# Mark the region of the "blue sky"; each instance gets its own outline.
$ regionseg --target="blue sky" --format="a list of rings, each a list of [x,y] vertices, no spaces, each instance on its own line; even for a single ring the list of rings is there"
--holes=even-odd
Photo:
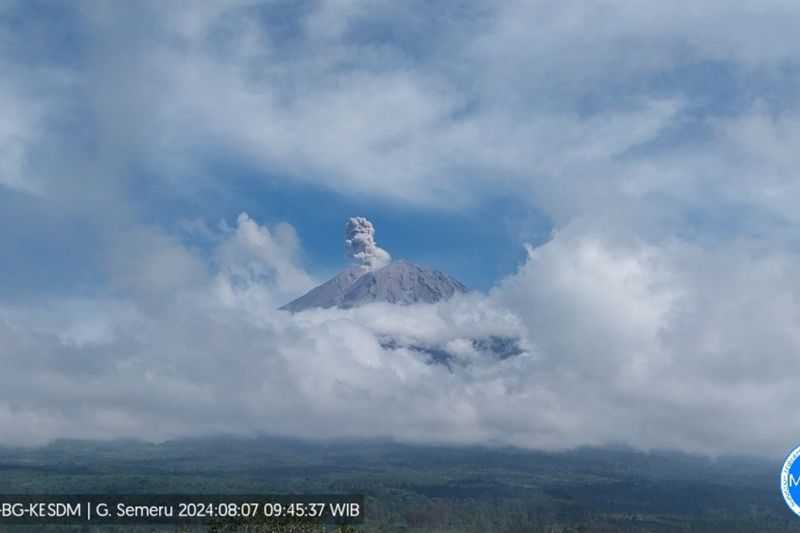
[[[182,221],[201,219],[212,225],[235,218],[242,210],[267,223],[285,221],[295,225],[304,242],[308,267],[323,277],[344,266],[340,229],[348,216],[366,215],[376,223],[380,238],[400,257],[405,257],[452,272],[473,288],[485,290],[517,268],[524,257],[523,242],[539,244],[548,239],[552,225],[547,216],[509,190],[489,191],[467,209],[438,209],[447,199],[436,199],[432,206],[354,190],[340,191],[325,185],[323,168],[310,183],[298,183],[282,164],[258,163],[220,146],[205,146],[200,154],[201,168],[190,169],[194,175],[173,175],[119,146],[103,146],[108,126],[94,100],[114,99],[114,95],[94,93],[117,80],[104,80],[103,60],[125,63],[129,56],[111,51],[107,60],[97,48],[109,36],[91,32],[91,11],[103,12],[102,4],[71,5],[63,2],[13,2],[2,13],[6,61],[18,70],[20,91],[31,92],[59,109],[44,119],[46,131],[39,146],[29,146],[24,166],[33,180],[50,178],[37,176],[39,165],[62,165],[51,152],[58,152],[82,173],[86,166],[102,165],[103,157],[126,159],[112,170],[121,188],[114,197],[134,219],[174,232]],[[2,199],[9,202],[7,227],[24,216],[47,214],[39,226],[25,228],[25,232],[7,234],[8,244],[20,250],[4,267],[4,294],[29,294],[37,289],[58,291],[83,290],[89,278],[100,279],[103,271],[96,269],[99,240],[97,228],[68,229],[72,226],[92,225],[87,213],[54,213],[47,199],[20,195],[7,178]],[[481,9],[441,7],[435,12],[422,5],[403,8],[404,27],[397,27],[392,9],[349,29],[347,39],[369,49],[392,48],[394,65],[374,64],[376,69],[408,68],[415,63],[439,62],[435,26],[455,15],[466,16]],[[303,39],[302,19],[314,13],[315,3],[269,2],[263,5],[229,9],[237,16],[245,16],[267,34],[264,38],[291,57]],[[222,13],[205,35],[208,54],[223,56],[234,39]],[[143,20],[114,13],[122,18],[108,23],[125,28],[118,44],[126,50],[125,31],[147,40],[152,31]],[[57,260],[62,264],[57,276],[38,266]],[[124,121],[114,123],[115,135],[127,137]],[[66,254],[61,247],[68,247],[81,253]],[[65,79],[38,79],[52,74]],[[25,239],[28,244],[19,247],[18,239]],[[470,113],[470,104],[458,113]],[[124,95],[120,95],[121,108],[125,109]]]
[[[513,272],[523,261],[525,252],[521,242],[542,243],[550,237],[551,226],[547,217],[510,195],[487,198],[469,210],[452,212],[417,206],[409,206],[357,195],[346,195],[320,187],[294,184],[285,175],[264,179],[264,170],[238,167],[234,165],[214,165],[215,171],[226,176],[224,190],[213,186],[191,198],[165,195],[163,190],[146,191],[142,195],[140,208],[150,217],[164,217],[162,224],[173,228],[182,220],[204,219],[211,222],[224,220],[233,221],[242,210],[263,223],[289,222],[295,227],[304,243],[305,262],[322,276],[331,275],[346,265],[343,246],[343,223],[351,216],[366,216],[376,225],[380,242],[393,252],[395,258],[406,258],[453,273],[472,288],[487,290],[499,279]],[[518,221],[522,214],[530,225],[522,226]],[[492,218],[497,222],[489,225],[482,222]]]
[[[308,268],[324,277],[342,265],[338,229],[349,215],[366,215],[375,221],[379,236],[394,253],[447,270],[484,291],[520,266],[524,244],[546,243],[552,230],[580,215],[609,217],[623,198],[592,177],[587,192],[573,190],[593,164],[654,163],[695,153],[720,151],[715,126],[756,110],[772,118],[796,107],[797,66],[781,49],[749,61],[747,41],[738,49],[715,51],[715,37],[724,48],[729,36],[702,35],[702,17],[648,34],[626,25],[626,16],[648,22],[647,10],[623,9],[615,21],[613,4],[574,6],[557,11],[532,1],[500,10],[476,3],[404,4],[277,2],[225,4],[123,7],[100,3],[8,2],[2,13],[4,57],[11,76],[9,94],[24,95],[29,110],[38,132],[24,147],[24,163],[5,181],[5,197],[19,209],[30,201],[30,215],[46,209],[49,217],[74,216],[78,226],[88,213],[57,213],[41,198],[12,199],[25,182],[70,181],[53,175],[54,168],[77,174],[112,173],[114,178],[75,178],[111,196],[135,223],[154,224],[171,233],[182,220],[202,219],[213,225],[245,211],[262,221],[293,223],[303,239]],[[713,193],[705,198],[679,197],[667,187],[628,200],[653,205],[649,219],[665,209],[666,232],[698,235],[745,231],[736,210],[745,210],[745,219],[759,215],[760,207]],[[548,128],[618,120],[647,122],[647,105],[676,105],[652,130],[571,170],[568,156],[558,163],[560,148],[583,150],[580,129],[547,147]],[[376,106],[387,105],[387,117],[361,115],[354,121],[362,137],[342,151],[355,150],[353,159],[342,165],[333,153],[311,153],[308,168],[298,145],[333,142],[315,135],[314,127],[348,132],[349,125],[323,122],[334,117],[308,116],[302,106],[349,106],[357,102],[359,76]],[[255,131],[246,150],[218,137],[227,133],[214,122],[232,118],[213,99],[233,98],[238,112],[269,121],[273,113],[258,108],[258,89],[268,89],[265,98],[287,101],[276,135],[294,120],[305,132],[271,155],[268,140]],[[16,261],[6,262],[7,291],[19,291],[29,277],[33,289],[46,280],[29,264],[47,258],[47,251],[29,245]],[[56,248],[59,240],[93,258],[93,230],[83,231],[86,243],[74,243],[68,231],[60,239],[47,226],[27,231],[47,232]],[[95,260],[79,267],[64,257],[60,289],[79,282]],[[168,118],[170,101],[194,86],[197,100],[179,117]],[[387,132],[369,130],[368,121],[391,122],[408,110],[420,119]],[[557,22],[589,17],[606,9],[608,17],[598,28],[559,27]],[[492,163],[486,145],[512,134],[507,161]],[[208,92],[198,75],[238,77]],[[514,27],[507,15],[516,9],[532,30]],[[369,143],[401,143],[384,158]],[[193,131],[191,113],[207,114],[208,125]],[[752,14],[767,20],[777,8],[764,7]],[[467,128],[474,139],[449,141]],[[9,132],[17,151],[24,136]],[[383,92],[397,89],[397,98],[383,101]],[[713,176],[687,176],[687,181],[716,180]],[[554,16],[552,28],[535,26]],[[430,135],[431,153],[420,149]],[[419,177],[407,174],[429,164]],[[411,167],[392,170],[402,160]],[[166,92],[159,103],[160,82]]]
[[[337,435],[347,420],[355,435],[559,447],[624,440],[635,446],[764,453],[791,447],[788,423],[770,407],[792,399],[791,378],[800,372],[798,214],[800,8],[795,1],[630,2],[623,0],[468,2],[400,2],[379,0],[79,1],[0,0],[0,355],[14,372],[0,377],[0,441],[37,442],[56,436],[173,436],[165,427],[181,433],[273,427],[290,434]],[[460,301],[424,308],[334,311],[289,318],[275,309],[345,267],[342,230],[350,216],[365,216],[375,224],[378,244],[393,255],[445,270],[480,292]],[[388,353],[377,341],[390,333],[458,351],[466,360],[453,374],[438,373],[408,354]],[[468,339],[475,334],[519,336],[527,348],[525,357],[493,366],[475,359]],[[288,422],[297,409],[320,424],[318,432]],[[358,393],[373,407],[353,416]],[[590,406],[573,395],[579,389],[594,395]],[[404,407],[393,420],[384,414],[400,400]],[[86,411],[98,401],[109,407],[98,413]],[[19,389],[34,378],[36,392]]]

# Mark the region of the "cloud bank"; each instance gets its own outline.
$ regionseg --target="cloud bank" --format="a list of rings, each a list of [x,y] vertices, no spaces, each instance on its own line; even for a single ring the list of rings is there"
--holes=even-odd
[[[672,448],[711,453],[776,453],[792,438],[793,414],[774,407],[791,402],[799,337],[790,326],[799,314],[797,292],[786,292],[786,283],[798,275],[797,257],[750,250],[757,259],[742,257],[738,248],[710,252],[678,242],[659,249],[637,240],[612,242],[595,232],[570,227],[544,246],[531,250],[526,262],[488,294],[471,293],[434,305],[396,306],[380,303],[349,310],[329,309],[292,314],[276,310],[288,281],[303,286],[311,280],[295,263],[297,241],[288,226],[264,228],[243,213],[233,228],[220,230],[211,266],[176,242],[151,245],[136,272],[169,272],[169,264],[198,263],[195,280],[162,277],[154,299],[153,280],[127,284],[124,297],[56,302],[48,310],[4,307],[0,311],[0,339],[7,368],[0,379],[1,440],[6,443],[37,443],[56,437],[132,437],[158,440],[185,435],[264,432],[316,438],[345,437],[387,437],[411,442],[499,443],[547,449],[622,442],[646,448]],[[501,361],[471,349],[469,338],[492,335],[521,337],[525,353]],[[380,341],[388,336],[410,342],[444,345],[459,357],[456,365],[431,364],[426,355],[406,348],[386,349]]]
[[[798,162],[800,101],[796,3],[786,1],[673,3],[511,1],[499,3],[239,1],[223,3],[83,2],[44,6],[0,1],[0,250],[0,443],[32,443],[65,436],[162,438],[219,431],[259,431],[315,437],[380,436],[427,442],[492,442],[554,448],[614,442],[697,451],[778,454],[795,445],[797,416],[788,408],[798,370]],[[439,305],[316,311],[291,316],[275,309],[319,282],[321,273],[304,259],[298,221],[312,209],[294,218],[235,215],[259,201],[242,182],[245,175],[254,181],[309,190],[412,216],[422,211],[444,217],[480,212],[483,225],[501,225],[505,199],[519,203],[519,227],[542,212],[556,231],[484,295],[473,293]],[[466,340],[477,334],[520,336],[526,353],[503,361],[485,361]],[[461,359],[451,368],[427,364],[423,354],[380,346],[387,335],[446,346]],[[387,260],[367,223],[351,227],[351,258],[370,266]],[[521,250],[525,227],[508,238]],[[219,205],[232,206],[224,217],[208,214]],[[478,237],[474,254],[485,253]]]

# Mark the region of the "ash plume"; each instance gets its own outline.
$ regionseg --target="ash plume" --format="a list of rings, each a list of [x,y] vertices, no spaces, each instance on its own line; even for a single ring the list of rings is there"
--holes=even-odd
[[[354,261],[354,262],[371,270],[383,267],[391,261],[391,256],[387,251],[377,246],[374,237],[375,231],[371,222],[363,217],[353,217],[348,220],[345,229],[345,250],[347,257]]]

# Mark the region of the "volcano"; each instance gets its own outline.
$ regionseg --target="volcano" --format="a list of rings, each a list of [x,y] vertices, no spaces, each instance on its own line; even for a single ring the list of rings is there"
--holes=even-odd
[[[339,308],[346,309],[377,302],[399,305],[440,302],[468,291],[462,283],[448,274],[404,260],[392,260],[389,253],[377,246],[374,237],[374,227],[366,218],[356,217],[348,220],[345,229],[345,252],[352,262],[350,266],[326,282],[314,288],[302,296],[285,305],[280,309],[295,313],[313,309]],[[423,355],[429,362],[450,366],[458,362],[458,354],[452,353],[447,342],[431,343],[407,334],[397,337],[390,334],[379,335],[379,344],[386,350],[407,350]],[[466,338],[475,353],[492,359],[501,360],[524,353],[522,341],[518,337],[496,336]]]
[[[338,274],[333,278],[286,305],[280,309],[296,312],[314,308],[328,308],[332,307],[349,308],[376,302],[405,305],[417,303],[433,303],[450,298],[456,294],[466,292],[466,288],[462,283],[445,273],[427,268],[404,260],[391,262],[387,265],[376,270],[369,270],[362,267],[351,267]]]
[[[463,284],[448,274],[403,260],[392,261],[389,253],[377,246],[374,237],[374,226],[362,216],[349,219],[345,227],[345,251],[354,264],[319,286],[280,308],[293,313],[315,308],[351,308],[370,303],[379,302],[403,305],[419,303],[433,303],[444,300],[467,290]]]

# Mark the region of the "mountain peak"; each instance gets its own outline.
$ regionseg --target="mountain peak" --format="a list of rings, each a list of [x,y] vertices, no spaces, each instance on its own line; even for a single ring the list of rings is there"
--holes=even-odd
[[[281,308],[293,312],[299,312],[307,309],[336,307],[349,308],[373,302],[385,302],[395,304],[432,303],[450,298],[455,294],[467,292],[465,286],[459,281],[445,273],[402,260],[392,261],[389,253],[377,246],[374,237],[374,227],[365,217],[349,218],[345,228],[345,248],[347,255],[355,264],[342,271],[331,279]]]
[[[462,283],[445,273],[415,264],[405,260],[398,260],[376,270],[370,270],[362,266],[351,267],[341,272],[331,279],[280,309],[296,312],[314,308],[329,308],[333,307],[350,308],[374,302],[383,302],[404,305],[416,303],[432,303],[448,299],[456,294],[463,293],[467,290]]]
[[[367,272],[356,281],[343,296],[340,307],[353,307],[373,302],[384,302],[396,304],[431,303],[447,299],[458,293],[466,292],[466,287],[457,280],[442,272],[417,265],[405,260],[390,262],[387,266],[375,271]]]

